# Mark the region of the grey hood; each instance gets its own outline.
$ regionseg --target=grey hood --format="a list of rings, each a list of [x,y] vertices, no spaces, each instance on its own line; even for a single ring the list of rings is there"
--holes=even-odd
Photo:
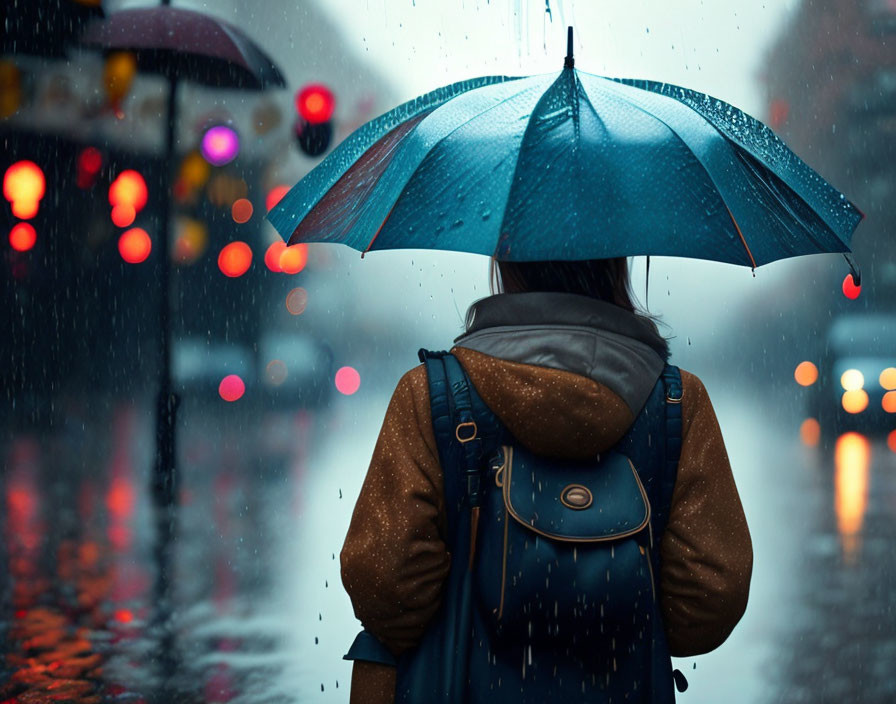
[[[466,332],[455,339],[455,345],[508,361],[571,372],[591,379],[609,388],[624,401],[634,417],[640,412],[663,369],[668,355],[668,344],[658,333],[652,321],[606,302],[577,294],[545,292],[495,294],[471,305]]]

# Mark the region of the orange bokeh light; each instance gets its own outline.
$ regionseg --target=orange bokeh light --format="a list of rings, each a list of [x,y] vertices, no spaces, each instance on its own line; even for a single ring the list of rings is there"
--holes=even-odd
[[[112,183],[109,188],[109,202],[112,207],[123,204],[130,205],[137,213],[145,207],[148,197],[148,190],[144,179],[140,173],[134,170],[124,170]]]
[[[802,423],[800,427],[800,438],[804,445],[811,447],[817,446],[820,440],[820,425],[817,419],[813,418],[806,418]]]
[[[298,287],[289,292],[286,298],[286,307],[292,315],[299,315],[303,313],[307,305],[308,297],[307,291],[303,287]]]
[[[862,389],[844,391],[841,402],[843,409],[850,414],[856,414],[860,413],[868,407],[869,399],[867,392]]]
[[[37,214],[39,207],[39,202],[45,193],[46,183],[43,172],[38,165],[29,160],[23,160],[13,164],[6,170],[3,182],[3,195],[11,203],[13,215],[21,219],[30,219]]]
[[[219,385],[219,394],[224,401],[233,402],[242,397],[245,392],[245,385],[242,379],[237,374],[232,374],[223,378]]]
[[[795,368],[794,376],[797,383],[802,386],[809,386],[815,383],[818,377],[818,370],[816,365],[809,361],[803,361]]]
[[[136,217],[136,210],[130,203],[119,203],[112,208],[111,215],[111,219],[114,225],[122,228],[130,226],[134,221]]]
[[[896,391],[889,391],[885,393],[882,399],[882,407],[885,412],[890,413],[896,413]]]
[[[888,434],[887,439],[887,444],[890,450],[896,453],[896,430],[893,430]]]
[[[279,266],[284,273],[291,274],[297,274],[303,270],[307,262],[308,253],[307,248],[307,244],[303,243],[286,247],[279,258]]]
[[[28,223],[22,222],[18,222],[11,230],[9,234],[9,242],[13,249],[20,252],[30,251],[36,243],[36,231],[34,227]]]
[[[887,391],[896,390],[896,368],[892,367],[885,368],[879,376],[879,384]]]
[[[273,386],[279,386],[287,379],[287,369],[285,363],[281,360],[274,359],[270,361],[266,366],[266,378],[269,384]]]
[[[282,199],[289,190],[289,186],[281,184],[270,189],[267,194],[265,204],[268,211],[272,210]]]
[[[230,243],[223,248],[219,254],[218,259],[218,265],[220,270],[227,276],[232,278],[241,276],[248,270],[251,265],[252,259],[252,251],[247,243],[240,241],[236,241]]]
[[[137,227],[125,231],[120,237],[118,243],[118,248],[122,257],[126,262],[134,264],[144,262],[151,252],[152,244],[150,236],[144,229]]]
[[[280,257],[286,248],[286,244],[282,241],[274,241],[267,249],[265,255],[265,263],[268,269],[274,272],[281,272],[280,263]]]
[[[246,223],[252,216],[254,209],[251,201],[245,198],[240,198],[233,202],[231,209],[232,217],[235,222],[239,224]]]

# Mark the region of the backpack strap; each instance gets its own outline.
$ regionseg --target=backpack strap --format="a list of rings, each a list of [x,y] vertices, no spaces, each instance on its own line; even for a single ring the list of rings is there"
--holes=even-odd
[[[683,394],[683,389],[679,367],[672,365],[666,364],[662,374],[665,392],[665,465],[661,483],[661,506],[657,507],[659,535],[664,530],[668,520],[673,491],[676,481],[682,443],[682,417],[681,406]]]
[[[421,348],[417,354],[426,367],[429,384],[432,422],[443,470],[446,506],[450,507],[448,513],[449,535],[455,535],[454,526],[464,503],[471,508],[481,504],[481,479],[484,469],[483,457],[487,451],[493,449],[500,434],[500,423],[480,397],[465,371],[456,358],[446,351],[434,352]]]

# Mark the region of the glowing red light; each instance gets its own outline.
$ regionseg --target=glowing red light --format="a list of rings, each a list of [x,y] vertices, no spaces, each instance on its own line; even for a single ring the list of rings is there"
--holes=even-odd
[[[889,448],[892,452],[896,453],[896,430],[893,430],[888,434],[887,439],[887,444]]]
[[[100,151],[94,147],[87,147],[80,152],[77,162],[77,172],[76,183],[79,188],[86,189],[93,185],[97,177],[102,166],[102,155]]]
[[[295,103],[299,115],[310,124],[318,124],[327,122],[331,119],[335,105],[335,99],[333,94],[324,84],[309,84],[304,87],[296,94]]]
[[[106,505],[110,513],[119,518],[127,518],[132,514],[135,500],[135,494],[133,486],[125,478],[114,478],[106,496]]]
[[[136,213],[135,209],[131,204],[125,203],[119,203],[112,208],[111,215],[111,219],[114,225],[122,228],[130,226],[134,221],[136,217]]]
[[[123,609],[116,611],[115,616],[116,620],[121,623],[128,623],[132,622],[134,617],[132,612],[128,610]]]
[[[238,375],[232,374],[223,378],[219,386],[219,394],[223,400],[230,402],[234,402],[242,397],[245,392],[245,385],[242,379]]]
[[[232,217],[235,222],[239,224],[247,223],[252,216],[254,209],[251,201],[245,198],[239,198],[232,204],[231,211]]]
[[[102,166],[102,154],[96,147],[87,147],[79,153],[78,162],[79,168],[83,169],[86,173],[94,174],[98,173]]]
[[[46,182],[43,172],[33,161],[24,160],[12,164],[5,173],[3,183],[3,195],[11,203],[13,215],[21,219],[30,219],[37,214],[39,207],[39,202],[45,193]]]
[[[847,275],[843,280],[842,289],[843,294],[849,299],[854,300],[860,295],[861,290],[861,286],[856,284],[851,273]]]
[[[776,129],[782,127],[786,121],[789,114],[790,105],[788,101],[781,99],[776,99],[771,102],[770,107],[770,118],[769,122],[770,126]]]
[[[267,194],[265,204],[268,211],[272,210],[282,199],[290,189],[287,185],[282,184],[273,187]]]
[[[354,394],[360,388],[360,375],[355,369],[349,366],[344,366],[337,371],[335,377],[335,384],[338,391],[343,394],[348,395]]]
[[[151,252],[152,244],[149,234],[143,228],[131,228],[123,233],[120,237],[118,243],[119,252],[124,260],[129,263],[134,264],[144,262]]]
[[[36,232],[34,227],[28,223],[22,222],[18,222],[11,230],[9,234],[9,242],[13,249],[20,252],[30,251],[36,243]]]
[[[286,248],[285,242],[281,241],[274,241],[267,249],[265,255],[265,263],[268,269],[274,272],[281,272],[282,270],[279,263],[281,255]]]
[[[249,269],[252,259],[252,253],[251,249],[245,242],[239,241],[229,243],[219,252],[218,263],[219,268],[226,276],[234,278],[242,275]]]
[[[279,265],[283,273],[292,274],[297,274],[303,270],[307,262],[308,253],[307,252],[307,244],[301,244],[293,245],[285,248],[280,255]]]
[[[124,170],[111,184],[109,190],[109,202],[113,207],[120,204],[130,205],[137,213],[145,206],[148,198],[148,191],[145,181],[140,173],[134,170]]]

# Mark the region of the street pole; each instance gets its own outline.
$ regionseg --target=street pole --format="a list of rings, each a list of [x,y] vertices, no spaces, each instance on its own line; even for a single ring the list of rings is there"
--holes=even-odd
[[[156,433],[157,447],[155,468],[152,487],[157,521],[157,563],[158,567],[157,592],[160,597],[167,596],[170,565],[170,550],[175,529],[179,482],[176,464],[176,417],[179,399],[172,385],[170,340],[171,332],[170,313],[171,309],[170,268],[171,177],[176,152],[175,146],[177,111],[177,78],[173,75],[168,78],[169,88],[166,117],[165,161],[163,169],[163,196],[161,200],[158,249],[160,298],[159,317],[160,336],[159,353],[159,386],[156,409]]]

